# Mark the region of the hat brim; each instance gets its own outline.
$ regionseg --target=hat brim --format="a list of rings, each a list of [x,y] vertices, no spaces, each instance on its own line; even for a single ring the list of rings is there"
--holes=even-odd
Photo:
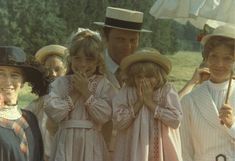
[[[58,45],[48,45],[50,46],[46,46],[40,49],[36,52],[35,57],[36,61],[40,63],[44,63],[45,59],[49,56],[56,55],[60,57],[66,56],[65,55],[65,50],[68,48]]]
[[[115,26],[108,25],[103,22],[95,22],[93,23],[99,26],[106,27],[108,27],[118,29],[132,31],[137,32],[141,32],[150,33],[153,31],[144,29],[139,30],[124,28],[123,28]]]
[[[147,61],[155,63],[159,65],[165,70],[167,74],[169,74],[172,68],[172,66],[170,60],[168,59],[164,56],[160,54],[152,53],[150,54],[133,54],[124,58],[120,65],[120,68],[123,70],[127,70],[128,67],[135,63],[139,62],[143,62]]]
[[[228,33],[214,33],[210,34],[209,34],[205,36],[204,36],[200,42],[202,45],[205,45],[206,43],[211,37],[218,36],[229,38],[230,38],[235,40],[235,33],[232,34]]]
[[[12,65],[0,63],[0,66],[5,66],[14,67],[22,69],[25,77],[25,80],[23,81],[33,84],[39,81],[42,81],[43,77],[43,73],[38,69],[32,66],[28,65]]]

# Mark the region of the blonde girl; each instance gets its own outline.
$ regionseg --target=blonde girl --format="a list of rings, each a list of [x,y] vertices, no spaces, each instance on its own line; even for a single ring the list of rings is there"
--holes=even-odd
[[[101,131],[102,125],[106,122],[111,119],[111,100],[114,94],[114,89],[107,79],[104,76],[105,70],[102,55],[103,50],[102,43],[98,35],[92,31],[87,29],[78,32],[73,36],[69,48],[68,46],[69,54],[69,63],[68,72],[66,76],[57,79],[53,82],[51,91],[47,98],[46,105],[46,111],[49,117],[56,122],[59,123],[59,128],[56,134],[55,143],[53,147],[51,157],[50,156],[51,161],[107,161],[107,149]]]
[[[113,100],[114,118],[114,124],[118,130],[116,146],[114,157],[114,161],[182,161],[181,157],[179,131],[178,129],[182,116],[181,108],[178,95],[172,86],[167,81],[167,76],[171,69],[171,62],[157,51],[153,49],[144,49],[134,54],[127,57],[122,61],[120,66],[123,71],[126,85],[122,88]]]

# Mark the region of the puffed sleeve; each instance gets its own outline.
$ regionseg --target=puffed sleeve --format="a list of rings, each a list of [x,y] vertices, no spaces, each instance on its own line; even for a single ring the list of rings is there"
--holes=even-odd
[[[134,110],[133,112],[133,107],[129,107],[132,106],[128,104],[127,90],[129,90],[126,88],[122,88],[114,98],[113,101],[113,118],[114,126],[115,126],[120,130],[128,128],[134,120],[135,119]]]
[[[173,89],[172,85],[167,85],[166,88],[162,89],[164,90],[162,98],[164,101],[158,104],[155,110],[154,117],[155,118],[160,120],[166,125],[170,127],[175,129],[178,128],[182,119],[182,113],[180,101],[178,94],[174,88]]]
[[[66,94],[68,90],[68,78],[66,77],[61,77],[59,78],[58,78],[53,82],[51,86],[51,90],[49,94],[45,96],[44,104],[45,110],[45,111],[50,118],[54,121],[58,123],[67,117],[69,113],[74,107],[73,103],[70,97]]]
[[[112,99],[116,93],[116,91],[114,87],[107,79],[104,78],[100,80],[97,86],[96,92],[93,94],[86,100],[85,105],[89,114],[94,121],[100,124],[103,124],[111,119],[112,111]]]
[[[190,96],[188,95],[187,95],[183,97],[181,101],[183,113],[184,113],[184,118],[183,116],[182,122],[180,128],[180,132],[182,148],[182,152],[183,160],[188,161],[193,161],[193,157],[194,151],[192,144],[193,145],[191,130],[191,115],[192,111],[190,110],[192,105],[191,106],[192,101]]]

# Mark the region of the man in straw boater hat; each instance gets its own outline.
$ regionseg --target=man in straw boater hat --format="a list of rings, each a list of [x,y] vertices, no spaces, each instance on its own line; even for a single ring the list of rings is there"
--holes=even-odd
[[[46,91],[46,86],[44,89],[43,73],[38,67],[32,66],[26,58],[26,55],[22,49],[17,47],[11,46],[0,46],[0,93],[2,96],[3,101],[0,107],[0,161],[43,161],[43,144],[41,135],[37,120],[33,113],[26,110],[21,109],[21,107],[18,107],[18,100],[19,92],[21,91],[24,84],[26,81],[32,88],[32,92],[38,95],[43,95]]]
[[[106,11],[105,22],[93,22],[96,24],[103,27],[103,34],[105,41],[107,50],[105,52],[105,62],[108,70],[114,75],[117,70],[122,59],[129,55],[133,54],[136,49],[137,49],[139,45],[140,33],[145,32],[151,32],[151,31],[143,29],[142,30],[143,18],[143,14],[142,12],[124,9],[121,8],[107,7]],[[116,79],[113,79],[109,74],[109,77],[111,81],[116,87],[120,87],[119,84]]]
[[[103,34],[105,41],[106,47],[105,56],[104,54],[105,62],[106,66],[108,70],[108,78],[112,83],[115,87],[120,88],[120,83],[121,83],[119,75],[119,66],[122,59],[129,55],[133,54],[136,49],[137,49],[139,45],[140,33],[149,32],[152,31],[143,29],[142,30],[143,18],[144,13],[137,11],[120,8],[111,7],[107,7],[106,12],[105,18],[105,22],[93,22],[96,24],[103,27]],[[104,137],[108,145],[109,145],[111,137],[112,126],[111,121],[104,125],[103,131]]]
[[[235,27],[227,25],[218,27],[212,33],[207,35],[202,38],[201,42],[204,47],[203,56],[204,56],[206,65],[209,69],[210,74],[209,79],[203,82],[196,88],[182,98],[181,102],[184,115],[180,129],[182,145],[182,153],[184,161],[198,161],[227,160],[235,160],[235,125],[234,121],[235,101],[235,81],[232,79],[233,69],[235,58]]]

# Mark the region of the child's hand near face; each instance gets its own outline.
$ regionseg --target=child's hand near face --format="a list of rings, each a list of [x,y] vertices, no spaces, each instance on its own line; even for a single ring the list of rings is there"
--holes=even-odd
[[[153,100],[154,87],[152,85],[149,79],[145,78],[142,82],[142,88],[144,103],[151,111],[155,111],[156,104]]]
[[[89,98],[90,94],[89,90],[88,89],[88,80],[86,74],[78,72],[77,72],[73,75],[72,80],[73,86],[76,91],[83,96],[86,101]]]
[[[138,97],[136,102],[134,106],[134,113],[137,114],[141,107],[142,109],[144,102],[142,90],[142,84],[138,84],[136,90],[137,88],[137,97]]]

